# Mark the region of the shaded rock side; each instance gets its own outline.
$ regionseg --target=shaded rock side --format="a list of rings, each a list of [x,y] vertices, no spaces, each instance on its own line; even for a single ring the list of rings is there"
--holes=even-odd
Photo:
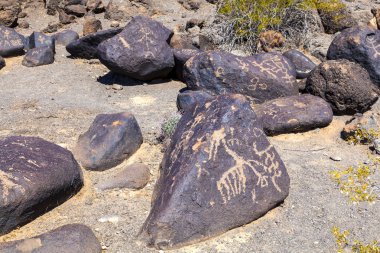
[[[261,119],[264,131],[268,135],[273,135],[297,132],[302,132],[314,129],[328,126],[333,121],[333,112],[329,104],[325,101],[322,98],[310,95],[299,95],[275,99],[256,106],[253,108],[260,119]]]
[[[339,115],[361,113],[366,111],[378,100],[378,87],[373,84],[366,70],[356,63],[344,59],[342,60],[333,60],[327,61],[319,65],[311,74],[308,78],[306,84],[306,92],[322,98],[330,104],[335,114]]]
[[[17,33],[14,29],[5,27],[6,26],[0,26],[0,56],[7,57],[16,56],[24,54],[24,42],[25,38],[21,35]]]
[[[240,57],[229,53],[213,51],[202,53],[197,55],[186,62],[183,72],[184,79],[189,89],[194,90],[206,90],[216,95],[231,93],[243,94],[256,103],[261,103],[275,98],[289,96],[298,94],[298,90],[295,78],[296,74],[294,65],[286,58],[281,55],[274,53],[259,54],[248,57]]]
[[[31,49],[26,53],[22,62],[22,65],[29,67],[33,67],[51,64],[54,62],[54,53],[53,51],[50,47],[46,46],[44,47],[39,47]]]
[[[142,144],[143,140],[142,134],[139,126],[134,116],[129,113],[119,113],[115,114],[103,114],[97,115],[89,130],[85,133],[79,136],[78,143],[74,150],[75,156],[84,168],[92,170],[105,170],[113,167],[119,164],[136,152]]]
[[[267,139],[256,115],[251,108],[249,102],[244,96],[236,94],[222,95],[191,112],[186,112],[180,120],[161,164],[160,175],[154,191],[151,211],[141,230],[140,239],[144,240],[151,246],[162,249],[182,246],[223,233],[230,229],[244,225],[260,217],[279,204],[287,197],[289,190],[289,178],[286,169],[277,152]]]
[[[8,242],[0,244],[0,252],[5,253],[25,252],[42,253],[101,253],[102,251],[100,243],[90,228],[84,225],[78,224],[68,224],[36,237],[16,241]]]
[[[83,183],[82,173],[78,164],[75,160],[71,152],[54,144],[39,138],[33,137],[9,137],[0,141],[0,235],[7,233],[16,228],[34,219],[62,203],[71,197],[82,187]]]
[[[170,38],[172,32],[160,23],[149,18],[141,16],[136,16],[130,21],[121,33],[114,37],[101,43],[98,47],[98,53],[100,61],[112,71],[130,77],[143,81],[166,77],[170,73],[174,66],[174,57],[171,49],[167,42]]]
[[[337,35],[331,44],[328,50],[327,57],[330,60],[343,59],[347,59],[351,61],[359,63],[361,66],[367,70],[373,82],[379,86],[380,86],[380,30],[375,29],[365,26],[361,27],[357,26],[352,28],[344,30],[344,31]]]
[[[98,57],[97,48],[100,43],[115,36],[122,31],[122,28],[114,28],[116,29],[111,29],[100,31],[96,33],[90,34],[70,43],[66,46],[66,50],[70,53],[72,57],[78,58],[89,59],[97,59]]]
[[[294,65],[296,70],[296,77],[299,79],[303,79],[308,77],[313,69],[317,66],[317,65],[301,52],[297,50],[290,50],[286,52],[282,55],[284,56],[290,60]]]
[[[196,55],[203,52],[197,49],[173,49],[173,52],[175,64],[175,69],[174,73],[176,78],[181,81],[185,81],[183,77],[183,71],[185,63],[191,58]]]

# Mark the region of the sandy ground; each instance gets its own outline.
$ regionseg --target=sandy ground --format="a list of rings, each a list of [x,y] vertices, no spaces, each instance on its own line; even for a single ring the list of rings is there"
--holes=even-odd
[[[78,194],[60,206],[30,223],[0,238],[0,242],[26,238],[40,234],[68,223],[82,223],[91,227],[100,241],[106,248],[105,252],[115,253],[156,252],[135,239],[150,209],[150,199],[162,157],[162,146],[156,140],[160,133],[160,124],[167,118],[176,113],[176,97],[179,90],[186,86],[183,83],[171,80],[163,80],[149,84],[128,81],[122,90],[112,90],[107,84],[118,83],[118,79],[109,78],[107,69],[98,62],[67,58],[64,48],[58,47],[55,64],[34,68],[27,68],[21,65],[22,57],[6,59],[7,66],[0,71],[0,138],[12,135],[38,136],[72,150],[79,135],[86,131],[97,114],[127,111],[132,112],[138,120],[144,136],[144,144],[134,156],[124,163],[111,170],[103,172],[85,172],[85,186]],[[324,252],[334,252],[335,243],[330,229],[335,225],[351,230],[353,237],[362,239],[368,242],[379,238],[380,230],[380,203],[352,206],[330,178],[328,172],[333,169],[354,165],[367,160],[368,146],[350,146],[338,137],[345,121],[350,117],[335,117],[333,122],[329,127],[312,131],[307,133],[284,135],[270,138],[286,164],[291,180],[290,194],[283,204],[258,220],[209,240],[176,250],[170,252],[236,252],[240,253],[263,252],[283,253]],[[141,161],[149,166],[152,177],[147,187],[139,191],[134,191],[125,189],[100,192],[94,188],[94,184],[104,178],[105,174],[118,170],[135,161]],[[97,220],[108,215],[115,215],[120,219],[113,223],[102,223]],[[338,156],[343,159],[339,162],[331,161],[330,156]],[[379,102],[373,110],[380,112]],[[373,179],[380,184],[379,174]]]

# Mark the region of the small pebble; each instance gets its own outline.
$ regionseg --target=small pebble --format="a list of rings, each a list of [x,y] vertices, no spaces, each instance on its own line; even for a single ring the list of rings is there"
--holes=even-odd
[[[123,90],[123,86],[118,84],[113,84],[112,87],[112,89],[117,90]]]
[[[97,220],[102,223],[109,222],[115,224],[119,222],[119,216],[113,215],[106,215],[108,216],[104,216]]]
[[[330,159],[334,161],[340,161],[343,159],[341,157],[337,156],[330,156]]]

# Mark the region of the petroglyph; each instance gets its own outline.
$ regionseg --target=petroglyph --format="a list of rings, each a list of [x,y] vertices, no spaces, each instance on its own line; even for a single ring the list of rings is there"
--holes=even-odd
[[[15,177],[10,174],[0,170],[0,187],[1,199],[6,207],[10,202],[10,194],[13,192],[19,192],[24,195],[26,191],[24,187],[21,186],[18,182],[19,182],[19,178]]]

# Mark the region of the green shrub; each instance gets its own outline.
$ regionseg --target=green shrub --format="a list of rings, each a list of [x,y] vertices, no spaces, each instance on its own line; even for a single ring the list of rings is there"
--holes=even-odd
[[[362,241],[358,240],[354,240],[354,241],[350,243],[349,238],[350,232],[347,230],[342,231],[339,227],[334,226],[332,229],[332,234],[334,235],[336,242],[337,251],[338,253],[349,252],[345,249],[349,248],[353,253],[380,253],[380,245],[378,241],[374,241],[368,244],[367,244]]]
[[[176,127],[179,121],[181,116],[176,114],[177,115],[174,115],[164,121],[161,126],[162,137],[165,139],[170,139],[174,133],[176,129]]]

